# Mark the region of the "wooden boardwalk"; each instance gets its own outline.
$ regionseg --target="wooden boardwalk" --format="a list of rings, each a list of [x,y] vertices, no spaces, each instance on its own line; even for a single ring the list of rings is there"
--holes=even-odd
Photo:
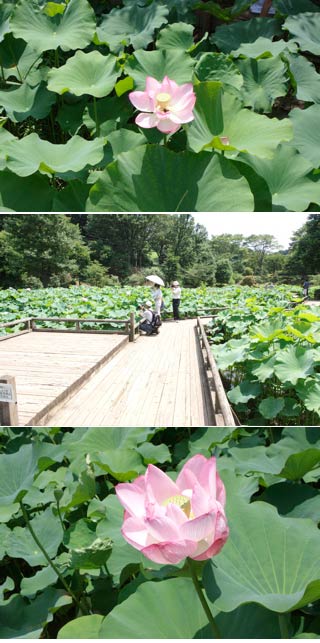
[[[148,337],[142,335],[135,343],[129,343],[81,387],[82,388],[45,418],[45,426],[205,426],[215,424],[199,342],[196,335],[196,320],[186,320],[179,323],[169,322],[163,324],[159,334]]]
[[[81,334],[46,332],[29,332],[0,342],[0,375],[8,374],[16,378],[18,404],[19,424],[42,425],[41,418],[45,410],[56,404],[57,399],[61,399],[81,384],[99,364],[104,363],[110,358],[112,353],[120,349],[122,344],[127,344],[127,338],[120,335]]]

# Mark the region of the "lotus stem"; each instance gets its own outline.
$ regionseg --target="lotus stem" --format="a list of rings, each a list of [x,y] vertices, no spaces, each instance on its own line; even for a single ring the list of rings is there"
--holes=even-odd
[[[282,640],[283,639],[289,639],[290,637],[287,616],[285,613],[279,613],[278,615],[280,631]]]
[[[96,98],[97,97],[93,96],[94,113],[96,128],[96,136],[99,137],[100,135],[100,126],[99,121],[97,107],[97,103]]]
[[[31,535],[38,547],[41,551],[46,559],[48,563],[57,575],[67,592],[72,598],[82,613],[83,608],[77,597],[75,595],[65,579],[62,575],[57,567],[50,557],[45,549],[39,540],[30,522],[28,514],[21,500],[20,501],[20,505],[24,519]]]
[[[213,633],[214,638],[222,638],[220,631],[215,621],[208,604],[205,597],[199,581],[198,579],[196,570],[193,562],[191,558],[187,558],[187,563],[189,567],[191,573],[191,577],[195,588],[202,606],[207,617]]]

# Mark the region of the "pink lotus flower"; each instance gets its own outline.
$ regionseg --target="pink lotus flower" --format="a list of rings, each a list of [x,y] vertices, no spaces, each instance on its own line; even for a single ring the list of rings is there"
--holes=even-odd
[[[116,493],[121,503],[125,508],[122,534],[126,541],[154,562],[162,564],[175,564],[187,557],[197,560],[204,560],[218,554],[228,538],[229,531],[224,510],[225,500],[225,488],[216,470],[216,458],[206,459],[203,455],[197,454],[184,465],[175,482],[155,466],[149,465],[145,475],[139,477],[132,483],[121,483],[116,486]]]
[[[129,94],[129,98],[132,104],[142,112],[135,119],[136,124],[144,128],[148,128],[157,127],[157,129],[166,134],[171,134],[177,131],[180,127],[182,123],[187,123],[195,119],[192,111],[194,107],[196,98],[193,89],[193,85],[190,83],[179,85],[174,81],[165,76],[162,83],[151,77],[147,77],[145,91],[134,91]]]

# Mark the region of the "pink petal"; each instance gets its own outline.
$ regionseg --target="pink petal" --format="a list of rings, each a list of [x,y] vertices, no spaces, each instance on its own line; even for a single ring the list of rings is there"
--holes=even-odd
[[[155,518],[150,520],[146,520],[146,527],[148,531],[152,538],[159,542],[176,541],[179,537],[179,526],[174,523],[174,521],[167,517],[163,517],[159,518]]]
[[[168,134],[172,134],[176,132],[180,128],[181,124],[176,124],[171,121],[170,117],[166,117],[165,119],[158,119],[157,128],[157,129],[163,133]]]
[[[126,541],[134,547],[139,550],[146,546],[148,539],[148,530],[145,528],[144,521],[138,518],[134,517],[128,517],[124,522],[122,527],[121,532]]]
[[[132,104],[138,109],[145,112],[153,112],[154,108],[154,101],[150,97],[147,92],[138,91],[134,91],[129,93],[129,98]]]
[[[216,521],[216,517],[214,513],[209,513],[198,517],[192,520],[187,521],[184,525],[181,526],[180,531],[182,538],[197,542],[204,539],[213,531]]]
[[[146,488],[148,500],[155,501],[161,505],[164,501],[171,497],[180,494],[176,484],[164,473],[158,468],[151,464],[149,464],[145,476],[146,484]]]
[[[164,92],[169,94],[172,96],[174,93],[179,87],[179,85],[174,81],[169,79],[168,76],[165,76],[162,82],[160,92]]]
[[[216,477],[216,497],[223,507],[225,506],[226,500],[226,493],[224,485],[217,472]]]
[[[164,543],[151,545],[143,549],[142,552],[146,557],[160,564],[176,564],[180,562],[188,556],[192,557],[196,550],[196,546],[194,542],[183,541],[178,543]]]
[[[224,545],[229,535],[229,530],[226,519],[224,514],[220,514],[217,518],[216,526],[214,534],[212,534],[212,538],[205,538],[209,545],[208,549],[201,550],[203,546],[203,543],[199,543],[199,548],[200,552],[192,558],[196,560],[204,560],[218,554]]]
[[[190,122],[194,120],[194,116],[192,112],[188,109],[178,112],[174,112],[170,111],[170,120],[175,123],[179,123],[180,124]]]
[[[170,106],[172,106],[178,111],[189,107],[191,111],[194,107],[196,101],[196,97],[194,91],[193,93],[193,88],[192,84],[187,84],[178,87],[171,97]]]
[[[183,524],[188,520],[186,515],[182,509],[177,505],[172,503],[169,503],[166,507],[166,513],[167,517],[174,521],[177,526],[179,526]]]
[[[185,489],[193,488],[199,477],[202,469],[207,460],[203,455],[197,454],[187,461],[180,472],[176,481],[176,483],[180,490],[180,494]]]
[[[156,115],[152,113],[152,114],[145,113],[141,112],[143,113],[138,114],[135,120],[135,123],[141,127],[145,128],[149,128],[156,127],[158,122],[158,119]]]
[[[146,79],[146,92],[147,92],[153,97],[157,92],[158,94],[161,90],[161,83],[154,78],[148,76]]]
[[[196,483],[194,487],[191,502],[191,507],[193,515],[196,517],[200,516],[208,512],[211,507],[210,498],[205,490],[201,486],[200,484]]]
[[[117,496],[120,502],[127,511],[131,514],[138,516],[143,516],[145,512],[145,487],[144,478],[145,477],[141,476],[132,483],[121,483],[116,486],[115,489]],[[139,480],[143,479],[143,483],[141,485]]]

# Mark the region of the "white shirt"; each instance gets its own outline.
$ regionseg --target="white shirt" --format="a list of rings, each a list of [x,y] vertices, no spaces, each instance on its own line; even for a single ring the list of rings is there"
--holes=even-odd
[[[142,319],[147,321],[151,323],[153,318],[152,311],[148,309],[147,309],[143,311],[142,315]]]
[[[181,297],[181,287],[179,286],[175,286],[177,287],[172,287],[172,298],[175,299],[180,299]]]
[[[155,312],[160,315],[161,309],[162,296],[162,292],[160,288],[158,288],[152,290],[152,296],[155,301]]]

